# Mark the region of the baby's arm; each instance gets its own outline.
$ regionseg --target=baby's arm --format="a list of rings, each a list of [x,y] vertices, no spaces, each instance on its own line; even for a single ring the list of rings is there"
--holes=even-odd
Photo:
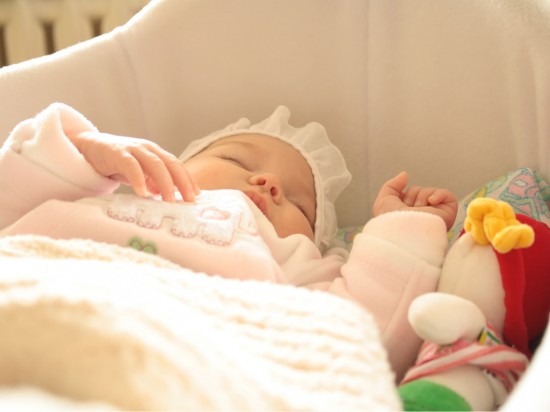
[[[199,187],[181,162],[172,154],[168,152],[155,143],[144,139],[113,135],[94,131],[88,131],[68,137],[78,150],[99,174],[131,185],[137,194],[143,196],[149,192],[153,194],[160,194],[165,201],[174,201],[174,189],[177,188],[184,200],[193,201],[199,192]]]
[[[444,220],[448,231],[452,226],[457,215],[458,204],[456,198],[453,193],[446,189],[427,187],[413,186],[405,190],[408,180],[408,173],[402,172],[384,183],[378,194],[373,207],[373,213],[375,217],[384,213],[401,210],[406,210],[426,212],[439,216]]]
[[[0,228],[9,225],[37,206],[51,199],[71,201],[77,199],[111,193],[119,186],[118,182],[98,174],[68,139],[67,135],[96,130],[93,124],[75,110],[61,103],[54,103],[33,117],[17,124],[0,149]]]
[[[373,315],[380,329],[383,342],[388,352],[390,361],[398,377],[402,377],[406,370],[414,362],[421,342],[406,319],[409,305],[418,295],[435,290],[440,274],[441,268],[447,247],[447,232],[444,221],[431,213],[422,213],[406,210],[402,212],[385,213],[370,220],[355,238],[348,260],[341,268],[341,278],[334,281],[330,290],[342,296],[347,295],[361,304]]]
[[[0,149],[0,228],[9,225],[31,210],[49,199],[72,200],[114,192],[121,180],[131,183],[139,194],[145,194],[145,188],[154,193],[160,193],[166,201],[173,199],[174,185],[181,193],[185,200],[192,200],[196,187],[176,158],[153,143],[142,140],[102,134],[82,115],[70,107],[60,103],[54,103],[32,118],[19,122]]]

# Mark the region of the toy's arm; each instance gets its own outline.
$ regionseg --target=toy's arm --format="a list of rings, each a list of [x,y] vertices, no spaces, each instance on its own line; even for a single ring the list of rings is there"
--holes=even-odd
[[[413,301],[409,309],[408,318],[414,330],[422,339],[441,345],[446,345],[451,344],[460,339],[472,340],[476,340],[486,324],[486,320],[485,316],[478,306],[472,302],[459,296],[438,292],[431,292],[418,297]]]

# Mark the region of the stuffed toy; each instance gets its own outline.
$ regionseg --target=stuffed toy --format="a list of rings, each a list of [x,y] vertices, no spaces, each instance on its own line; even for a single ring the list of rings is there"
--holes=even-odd
[[[469,205],[462,235],[450,248],[445,258],[437,291],[419,296],[410,306],[408,317],[415,332],[424,342],[414,366],[410,368],[398,388],[405,410],[495,410],[504,403],[506,397],[527,367],[534,346],[544,333],[550,311],[550,230],[545,224],[522,215],[515,215],[509,204],[495,199],[481,198],[473,201]]]

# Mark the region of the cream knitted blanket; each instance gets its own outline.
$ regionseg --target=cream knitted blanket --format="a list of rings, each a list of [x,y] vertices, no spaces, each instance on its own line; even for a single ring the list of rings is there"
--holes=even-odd
[[[98,404],[115,409],[153,410],[396,410],[400,408],[389,366],[373,320],[369,314],[352,303],[325,293],[264,282],[230,280],[188,271],[157,257],[115,246],[80,240],[55,240],[35,235],[0,238],[0,406],[40,405],[41,409],[97,408]],[[40,392],[23,390],[24,387],[38,388]]]

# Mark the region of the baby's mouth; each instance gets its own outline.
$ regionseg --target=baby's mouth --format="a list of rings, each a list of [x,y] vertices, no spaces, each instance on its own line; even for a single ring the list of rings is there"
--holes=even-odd
[[[267,218],[267,205],[265,200],[262,196],[257,193],[253,191],[245,191],[244,194],[250,198],[250,199]]]

